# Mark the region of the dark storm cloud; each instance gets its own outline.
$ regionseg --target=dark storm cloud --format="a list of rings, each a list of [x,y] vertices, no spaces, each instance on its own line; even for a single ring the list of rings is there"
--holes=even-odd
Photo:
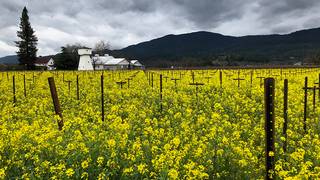
[[[217,26],[222,22],[227,20],[228,21],[235,19],[240,19],[247,4],[247,3],[251,1],[245,0],[240,1],[228,0],[202,0],[198,1],[190,0],[174,0],[176,8],[177,6],[189,20],[198,26],[205,28],[211,28]]]
[[[267,15],[265,16],[272,15],[283,15],[288,14],[292,12],[302,13],[306,10],[307,11],[311,8],[319,5],[319,0],[285,0],[273,1],[275,0],[269,1],[266,0],[258,2],[263,13],[262,15]]]
[[[315,20],[320,18],[320,14],[318,10],[320,6],[320,1],[316,0],[289,0],[273,1],[259,0],[257,7],[253,10],[257,12],[259,21],[264,25],[263,27],[269,29],[270,33],[286,33],[294,31],[305,28],[311,28],[320,26],[320,24],[317,24]]]
[[[114,48],[118,48],[143,41],[169,34],[176,34],[202,30],[215,32],[232,35],[260,34],[277,33],[287,33],[299,29],[315,27],[319,25],[320,14],[318,11],[320,4],[318,0],[243,0],[239,1],[231,0],[67,0],[0,0],[0,56],[8,54],[14,54],[15,48],[13,43],[16,39],[16,33],[22,8],[26,5],[29,11],[31,23],[34,28],[39,39],[39,54],[52,54],[58,52],[59,48],[67,43],[72,43],[79,42],[92,47],[96,41],[103,40],[109,41]]]

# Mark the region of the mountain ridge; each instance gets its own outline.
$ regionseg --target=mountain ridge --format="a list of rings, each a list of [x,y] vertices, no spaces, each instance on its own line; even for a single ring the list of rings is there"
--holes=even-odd
[[[212,61],[220,61],[219,56],[225,56],[229,57],[228,61],[234,61],[236,64],[238,60],[245,64],[263,64],[267,63],[290,64],[298,61],[302,61],[308,56],[317,52],[320,48],[320,28],[314,28],[283,34],[258,35],[232,36],[204,31],[195,32],[176,35],[171,34],[148,41],[135,44],[119,50],[115,50],[110,52],[113,56],[122,56],[131,59],[138,59],[148,66],[161,66],[165,64],[169,66],[177,64],[180,65],[198,65],[201,61],[200,65],[212,65]]]
[[[7,55],[9,56],[0,57],[0,64],[10,65],[19,64],[18,57],[17,55]]]

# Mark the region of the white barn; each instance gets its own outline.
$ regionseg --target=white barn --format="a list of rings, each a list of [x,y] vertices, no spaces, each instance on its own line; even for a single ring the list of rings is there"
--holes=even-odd
[[[92,56],[93,67],[94,65],[95,70],[103,70],[104,68],[104,64],[108,61],[112,59],[113,59],[113,57],[108,55],[108,54],[103,55],[105,56],[99,56],[97,53],[93,58]]]
[[[103,56],[95,55],[92,59],[93,64],[94,64],[96,70],[111,70],[128,69],[129,67],[129,61],[128,61],[124,58],[114,58],[114,57],[107,54],[106,54]]]

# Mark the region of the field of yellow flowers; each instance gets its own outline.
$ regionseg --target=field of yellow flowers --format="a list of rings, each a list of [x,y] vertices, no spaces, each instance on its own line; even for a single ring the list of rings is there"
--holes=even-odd
[[[275,166],[273,176],[280,179],[320,179],[320,107],[319,90],[316,91],[316,105],[313,109],[313,90],[308,90],[307,133],[303,128],[304,104],[304,79],[308,77],[310,87],[318,86],[320,69],[237,69],[233,70],[222,70],[222,85],[220,81],[220,70],[169,70],[144,71],[46,72],[0,72],[0,179],[172,179],[265,179],[264,91],[262,78],[271,77],[275,78],[275,152],[269,155],[275,157]],[[60,132],[57,122],[61,120],[55,113],[48,83],[48,77],[54,77],[63,117],[64,125]],[[289,80],[288,122],[287,139],[283,135],[283,79]],[[104,80],[104,122],[101,116],[101,88],[100,79],[103,72]],[[79,76],[79,100],[77,100],[76,77]],[[162,77],[162,100],[160,97],[160,73]],[[287,141],[287,149],[284,153],[283,144]],[[13,76],[15,81],[15,96],[13,90]],[[119,82],[126,82],[121,88]],[[189,84],[204,83],[198,86]]]

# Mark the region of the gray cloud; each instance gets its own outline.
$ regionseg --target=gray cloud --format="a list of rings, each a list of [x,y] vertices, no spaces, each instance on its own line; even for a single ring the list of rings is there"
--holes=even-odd
[[[222,22],[226,20],[241,19],[243,12],[246,8],[248,2],[251,2],[247,0],[238,1],[230,0],[202,0],[198,1],[190,0],[174,0],[176,4],[185,16],[190,20],[196,25],[203,28],[210,28],[218,26]]]
[[[260,0],[257,7],[256,7],[255,11],[260,12],[258,18],[265,28],[269,29],[270,33],[278,33],[280,34],[298,30],[300,29],[318,27],[319,25],[314,20],[320,18],[320,14],[318,10],[320,6],[320,1],[316,0],[307,0],[309,1],[301,0],[292,0],[270,1]]]
[[[299,13],[304,13],[302,12],[307,11],[311,8],[315,6],[317,6],[319,7],[320,2],[317,0],[285,0],[273,1],[261,0],[259,3],[261,9],[263,13],[261,14],[264,15],[275,15],[273,16],[279,15],[283,15],[288,14],[292,12]]]
[[[0,3],[0,56],[14,54],[15,49],[14,42],[16,39],[16,33],[22,8],[26,5],[29,11],[31,23],[39,39],[39,54],[43,55],[57,53],[62,45],[79,42],[92,47],[96,41],[105,40],[110,42],[113,48],[121,48],[133,44],[170,34],[176,34],[202,30],[237,36],[251,34],[287,33],[293,31],[305,28],[317,27],[319,23],[320,15],[318,11],[320,4],[319,0],[243,0],[239,1],[229,0],[159,0],[155,1],[147,0],[38,0],[2,0]]]

